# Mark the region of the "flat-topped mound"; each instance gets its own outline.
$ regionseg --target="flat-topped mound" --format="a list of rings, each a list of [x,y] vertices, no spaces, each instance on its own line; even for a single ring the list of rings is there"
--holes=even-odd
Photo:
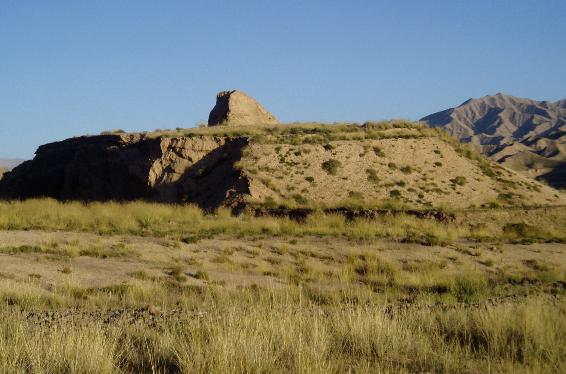
[[[214,127],[143,134],[116,134],[74,138],[40,147],[34,159],[23,164],[7,174],[0,183],[0,195],[6,198],[52,197],[64,200],[144,200],[195,203],[203,207],[255,205],[297,207],[327,207],[354,206],[370,208],[393,204],[422,209],[440,207],[461,208],[496,205],[566,205],[566,195],[538,182],[492,162],[451,138],[442,131],[401,121],[379,123],[322,125],[318,124],[300,124],[269,126]]]
[[[224,91],[217,93],[216,104],[210,113],[208,123],[209,126],[227,125],[233,126],[250,125],[270,125],[279,124],[278,120],[259,103],[255,99],[243,92],[238,90]]]

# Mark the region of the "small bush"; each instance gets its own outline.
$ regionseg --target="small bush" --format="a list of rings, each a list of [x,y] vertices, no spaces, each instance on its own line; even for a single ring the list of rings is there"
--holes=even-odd
[[[524,223],[523,221],[519,223],[508,223],[503,226],[503,232],[506,236],[524,241],[546,239],[547,235],[538,227]]]
[[[193,276],[195,278],[201,280],[209,280],[209,276],[207,272],[198,270]]]
[[[485,276],[478,274],[477,276],[471,275],[462,276],[457,276],[451,286],[451,291],[454,296],[456,296],[457,300],[461,302],[477,302],[480,298],[486,292],[488,288],[488,284]]]
[[[406,166],[404,166],[399,169],[399,170],[405,174],[411,174],[413,170],[410,165],[409,167],[408,165]]]
[[[436,161],[438,162],[434,162],[434,166],[439,167],[443,166],[442,162]]]
[[[348,198],[356,199],[360,200],[363,199],[363,194],[361,192],[355,191],[349,191],[348,196],[350,197]]]
[[[177,282],[185,282],[187,278],[184,274],[185,267],[178,265],[177,266],[173,266],[169,271],[169,275],[174,278]]]
[[[396,199],[401,197],[401,193],[400,191],[395,189],[396,190],[391,190],[389,193],[390,197]]]
[[[483,161],[479,163],[480,170],[481,168],[482,173],[488,177],[492,178],[496,177],[496,173],[491,167],[488,161]]]
[[[388,162],[388,167],[393,170],[396,170],[397,169],[397,165],[395,163],[391,162],[389,164]]]
[[[332,175],[336,175],[338,170],[342,165],[341,162],[335,159],[331,159],[322,163],[322,169],[328,173],[326,174]]]
[[[268,208],[275,208],[277,207],[277,203],[273,197],[269,196],[267,196],[264,200],[263,204]]]
[[[373,147],[373,152],[374,152],[376,156],[380,157],[384,157],[385,155],[383,151],[380,147],[376,146]]]
[[[303,196],[299,194],[296,194],[292,195],[293,200],[297,203],[301,205],[306,205],[308,202],[308,200]]]
[[[314,183],[315,180],[314,177],[310,176],[306,176],[308,177],[305,177],[305,180],[311,183]]]
[[[451,183],[462,186],[466,184],[467,182],[466,178],[462,176],[458,176],[450,180]]]
[[[378,176],[377,172],[375,169],[369,168],[371,169],[366,169],[367,176],[367,180],[373,183],[378,183],[380,180]]]

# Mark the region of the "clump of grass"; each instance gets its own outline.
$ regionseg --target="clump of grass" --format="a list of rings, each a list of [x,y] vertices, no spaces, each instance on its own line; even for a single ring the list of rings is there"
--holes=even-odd
[[[450,180],[450,182],[454,183],[453,184],[462,186],[466,184],[467,183],[467,179],[465,177],[461,176],[458,176]]]
[[[186,269],[185,268],[184,266],[180,265],[176,265],[174,266],[173,266],[169,269],[168,274],[176,281],[180,283],[184,282],[188,279],[187,278],[184,273]]]
[[[331,160],[324,161],[322,164],[322,168],[327,174],[332,175],[336,175],[338,171],[338,170],[342,165],[340,161],[335,159],[329,159]]]
[[[377,146],[374,146],[373,149],[374,154],[379,157],[385,157],[385,154],[381,148]]]
[[[535,259],[527,259],[529,260],[524,260],[523,263],[530,268],[537,271],[549,271],[549,269],[548,265],[541,263]]]
[[[422,245],[431,246],[442,246],[447,244],[449,242],[446,238],[436,235],[433,233],[421,233],[413,231],[409,231],[403,240],[404,242],[411,243],[417,243]]]
[[[376,170],[372,168],[367,168],[369,169],[366,169],[367,176],[367,180],[370,182],[375,183],[379,183],[380,179]]]
[[[524,222],[520,222],[516,223],[507,223],[503,225],[503,236],[513,242],[528,244],[536,242],[563,242],[564,238],[560,235],[551,231],[547,230],[543,227],[531,225]]]
[[[402,173],[407,174],[411,174],[413,171],[412,167],[408,165],[406,166],[404,166],[399,169]]]
[[[390,191],[389,190],[389,194],[391,198],[395,199],[399,199],[401,196],[402,195],[400,191],[395,189]]]
[[[472,274],[460,275],[456,277],[451,285],[451,293],[455,295],[458,301],[467,302],[476,302],[480,300],[481,296],[487,292],[488,288],[488,283],[486,277],[482,274]]]
[[[209,276],[207,272],[200,270],[199,270],[192,276],[196,279],[207,281],[209,280]]]
[[[307,205],[308,203],[308,202],[307,198],[300,194],[293,194],[292,197],[295,202],[300,205]]]
[[[141,280],[146,280],[150,279],[149,275],[144,271],[143,270],[140,270],[132,272],[129,275],[133,278]]]
[[[362,192],[357,191],[349,191],[348,193],[348,197],[352,199],[359,200],[363,200],[364,197]]]

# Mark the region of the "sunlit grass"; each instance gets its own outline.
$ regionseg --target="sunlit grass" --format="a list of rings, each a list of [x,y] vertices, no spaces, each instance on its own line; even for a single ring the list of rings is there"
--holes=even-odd
[[[115,202],[96,203],[60,202],[49,199],[0,202],[0,230],[60,230],[98,233],[103,234],[123,234],[183,237],[193,236],[202,237],[219,235],[252,236],[257,235],[284,236],[317,236],[344,237],[356,240],[369,240],[379,238],[388,238],[430,245],[445,244],[458,239],[491,240],[538,242],[543,241],[566,241],[566,208],[548,208],[537,210],[483,210],[455,212],[456,222],[445,222],[427,218],[421,218],[401,212],[379,216],[373,219],[361,219],[347,220],[344,216],[337,214],[313,213],[303,222],[281,217],[256,217],[246,214],[234,217],[225,209],[221,209],[215,214],[204,214],[198,207],[191,205],[172,205],[142,202],[119,203]]]
[[[242,290],[238,297],[225,299],[218,295],[216,307],[196,316],[187,310],[176,316],[183,322],[167,321],[160,328],[122,323],[103,324],[89,319],[42,327],[28,322],[24,316],[14,312],[3,312],[0,324],[0,372],[7,373],[26,371],[34,373],[55,372],[203,372],[226,373],[257,372],[377,372],[381,371],[410,372],[463,372],[511,371],[562,372],[566,361],[566,322],[562,316],[565,306],[563,301],[556,304],[534,297],[521,304],[504,304],[480,308],[464,308],[448,309],[425,307],[418,305],[392,309],[386,305],[378,306],[352,305],[332,308],[302,304],[301,299],[264,296],[260,299]]]

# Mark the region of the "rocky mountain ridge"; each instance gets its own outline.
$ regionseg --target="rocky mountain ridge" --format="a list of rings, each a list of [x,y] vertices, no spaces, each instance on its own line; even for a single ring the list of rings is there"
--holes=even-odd
[[[566,187],[566,100],[554,102],[538,101],[500,94],[467,100],[459,106],[426,116],[420,120],[432,127],[440,127],[459,140],[472,144],[483,153],[496,161],[530,176],[544,181],[556,187]]]

